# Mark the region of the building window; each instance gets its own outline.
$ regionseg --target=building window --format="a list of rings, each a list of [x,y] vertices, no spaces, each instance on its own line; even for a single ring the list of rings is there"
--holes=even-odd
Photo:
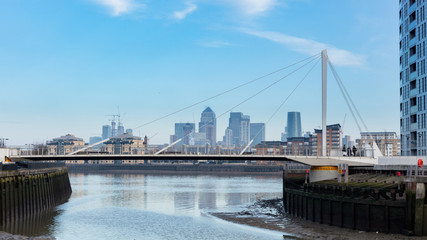
[[[409,36],[410,40],[411,40],[416,37],[416,29],[414,29],[410,31]]]
[[[416,71],[417,71],[417,65],[418,64],[414,63],[410,65],[410,73],[412,73]]]

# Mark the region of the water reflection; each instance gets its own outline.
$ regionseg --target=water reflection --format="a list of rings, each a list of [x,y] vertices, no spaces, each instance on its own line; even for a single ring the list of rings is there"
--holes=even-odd
[[[234,206],[252,202],[260,198],[281,196],[281,179],[278,177],[249,176],[237,176],[229,177],[225,176],[177,175],[131,174],[108,174],[100,175],[70,174],[73,188],[73,193],[72,198],[90,196],[96,196],[101,199],[103,205],[119,206],[144,210],[156,211],[169,214],[199,215],[201,209],[217,209],[226,206]]]
[[[55,217],[60,213],[54,209],[53,210],[49,210],[45,212],[36,214],[19,220],[20,221],[13,221],[1,227],[1,231],[2,231],[14,234],[30,236],[47,236],[52,234],[51,230],[51,226],[55,225]]]
[[[258,199],[265,198],[281,197],[282,184],[280,176],[234,176],[192,175],[149,174],[70,174],[70,178],[73,194],[68,202],[60,206],[47,217],[35,219],[24,223],[8,227],[5,231],[32,236],[51,235],[59,239],[103,239],[107,238],[128,239],[173,239],[245,239],[249,238],[264,239],[271,239],[272,233],[276,238],[280,234],[253,229],[249,230],[233,227],[232,224],[207,216],[206,212],[235,210]]]

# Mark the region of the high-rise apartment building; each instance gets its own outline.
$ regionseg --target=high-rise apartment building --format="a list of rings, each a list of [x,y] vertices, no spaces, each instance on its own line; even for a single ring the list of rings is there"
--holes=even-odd
[[[102,138],[103,140],[108,138],[112,136],[112,129],[110,125],[103,125],[102,128]]]
[[[254,146],[262,142],[263,141],[265,141],[265,123],[250,123],[250,138],[251,140],[254,139],[253,144],[252,142],[251,146]]]
[[[123,127],[122,123],[119,122],[117,129],[117,135],[123,135],[124,133],[124,125]]]
[[[301,121],[301,117],[300,112],[288,112],[287,117],[287,138],[297,137],[301,137],[302,135]]]
[[[111,120],[111,136],[116,136],[117,134],[116,123],[114,119],[112,122]]]
[[[352,148],[354,144],[355,143],[351,140],[351,136],[347,135],[345,135],[342,139],[342,147],[344,147],[345,145],[346,149],[348,148]]]
[[[211,146],[216,145],[216,115],[210,107],[208,107],[202,112],[201,117],[199,124],[199,132],[202,133],[206,133],[206,139],[210,142]]]
[[[242,121],[241,124],[241,133],[240,144],[243,148],[244,147],[251,141],[250,136],[250,116],[246,115],[243,115]]]
[[[288,135],[287,134],[288,130],[287,132],[287,128],[285,125],[284,131],[285,132],[281,133],[281,140],[282,142],[286,142],[287,140]]]
[[[182,138],[182,140],[178,143],[175,146],[188,145],[193,145],[194,143],[194,138],[195,124],[193,123],[175,123],[175,139],[177,140]]]
[[[232,138],[232,144],[236,146],[237,147],[245,147],[250,141],[250,116],[246,115],[242,115],[244,114],[240,112],[231,112],[230,115],[228,128],[231,130]]]
[[[225,131],[225,134],[223,138],[223,146],[232,146],[233,144],[232,131],[228,126]]]
[[[239,112],[231,112],[230,114],[229,123],[229,127],[228,127],[231,131],[232,136],[231,143],[235,145],[236,146],[240,146],[241,128],[241,122],[243,117],[243,113]]]
[[[427,106],[426,102],[427,86],[426,61],[426,48],[427,32],[425,10],[427,3],[423,0],[399,0],[400,6],[399,14],[400,58],[400,123],[401,156],[427,155],[427,126],[426,121]]]
[[[89,145],[91,145],[99,142],[103,140],[102,137],[96,136],[92,136],[94,137],[90,137],[89,140]]]

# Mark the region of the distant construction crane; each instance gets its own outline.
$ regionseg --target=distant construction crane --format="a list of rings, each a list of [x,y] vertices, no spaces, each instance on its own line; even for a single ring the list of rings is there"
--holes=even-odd
[[[117,114],[113,114],[107,115],[104,116],[109,116],[113,118],[108,120],[111,122],[111,132],[112,130],[111,136],[114,136],[125,133],[124,132],[124,128],[123,125],[121,121],[121,116],[119,106],[117,108]],[[117,122],[116,120],[117,117]]]

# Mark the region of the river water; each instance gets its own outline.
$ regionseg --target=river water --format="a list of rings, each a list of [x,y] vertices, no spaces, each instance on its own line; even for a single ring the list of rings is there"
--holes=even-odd
[[[282,239],[282,233],[232,223],[213,217],[208,213],[217,212],[238,211],[259,199],[282,197],[282,179],[278,176],[264,176],[254,175],[250,176],[238,175],[225,176],[205,175],[142,174],[69,174],[73,192],[68,202],[57,207],[55,211],[27,222],[22,226],[14,226],[4,230],[12,233],[33,236],[52,236],[58,239],[231,239]]]

